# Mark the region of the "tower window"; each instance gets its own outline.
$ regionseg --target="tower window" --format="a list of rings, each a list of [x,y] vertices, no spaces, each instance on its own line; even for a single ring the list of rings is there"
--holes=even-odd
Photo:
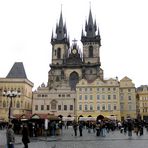
[[[61,48],[58,48],[57,51],[57,58],[60,59],[61,57]]]
[[[89,57],[92,58],[93,56],[93,46],[89,46]]]

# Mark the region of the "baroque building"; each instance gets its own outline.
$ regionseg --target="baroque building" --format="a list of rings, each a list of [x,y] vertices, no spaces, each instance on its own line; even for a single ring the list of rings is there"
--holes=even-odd
[[[13,118],[15,115],[20,114],[27,114],[32,112],[32,92],[33,84],[32,82],[28,80],[24,67],[23,63],[21,62],[16,62],[11,69],[6,78],[0,78],[0,109],[1,115],[0,117],[2,121],[8,121],[9,116],[9,112],[11,101],[11,96],[12,98],[11,117]],[[11,93],[12,92],[14,93]]]
[[[137,112],[140,117],[141,118],[146,121],[148,121],[148,86],[146,85],[141,85],[141,86],[137,88],[137,96],[136,94],[137,98]]]
[[[50,113],[63,117],[76,117],[83,116],[87,117],[89,116],[96,117],[101,114],[108,117],[113,116],[120,120],[125,118],[128,116],[135,117],[136,113],[135,92],[135,87],[130,78],[125,77],[119,82],[117,78],[113,79],[113,78],[106,80],[104,78],[103,70],[101,67],[100,55],[101,39],[99,29],[96,24],[96,20],[93,20],[92,14],[90,8],[88,19],[85,23],[85,30],[82,29],[81,38],[82,46],[82,50],[78,47],[76,40],[73,40],[72,46],[70,44],[69,37],[67,34],[67,29],[66,24],[63,20],[62,11],[60,15],[59,21],[56,25],[55,35],[53,32],[51,37],[52,53],[52,58],[48,75],[48,80],[47,85],[43,84],[36,89],[33,93],[33,105],[32,112],[38,114]],[[128,95],[130,95],[130,99],[128,101]],[[132,92],[128,92],[129,89]],[[128,104],[128,109],[126,108]],[[123,96],[123,100],[121,99]]]

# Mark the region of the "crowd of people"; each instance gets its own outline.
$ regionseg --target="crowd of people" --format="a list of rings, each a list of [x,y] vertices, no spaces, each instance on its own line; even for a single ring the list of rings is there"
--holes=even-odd
[[[85,130],[89,133],[93,133],[97,136],[104,137],[111,131],[117,130],[122,134],[129,135],[127,136],[132,137],[133,132],[138,136],[142,136],[144,133],[144,129],[145,127],[148,132],[148,123],[142,120],[134,119],[134,120],[129,118],[123,121],[111,120],[106,120],[88,121],[79,121],[77,122],[76,120],[69,122],[55,121],[49,122],[48,127],[46,130],[47,134],[49,130],[49,134],[46,136],[56,136],[61,135],[62,131],[68,129],[70,125],[73,129],[74,136],[83,136],[83,130]],[[35,131],[35,127],[38,125],[33,124],[31,130],[28,123],[27,125],[26,123],[21,126],[22,143],[24,144],[24,148],[28,148],[28,144],[30,141],[30,137],[35,136],[37,136]],[[10,148],[14,148],[15,136],[14,127],[16,127],[12,124],[8,124],[3,127],[4,128],[8,127],[7,128],[6,136],[7,140],[7,147]],[[45,130],[44,123],[42,129],[43,130]],[[65,129],[62,127],[65,126]],[[31,133],[35,132],[34,133],[34,134]]]
[[[129,137],[133,137],[132,136],[133,131],[137,136],[142,136],[143,134],[143,132],[144,126],[148,132],[148,123],[144,122],[143,120],[139,120],[135,119],[133,120],[129,118],[121,122],[122,121],[110,120],[99,120],[95,122],[90,121],[84,122],[82,121],[77,123],[75,120],[73,123],[74,135],[77,136],[77,132],[79,128],[79,130],[80,136],[84,135],[82,133],[83,129],[89,130],[88,131],[88,133],[90,133],[92,132],[96,134],[96,136],[100,136],[105,137],[107,133],[111,132],[110,131],[118,130],[121,132],[119,133],[124,133],[126,136],[126,133]]]

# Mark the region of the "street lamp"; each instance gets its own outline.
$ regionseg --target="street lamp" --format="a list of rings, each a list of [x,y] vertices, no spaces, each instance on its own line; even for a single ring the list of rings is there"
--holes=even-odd
[[[18,91],[14,90],[9,91],[11,90],[6,91],[8,90],[4,90],[3,95],[3,96],[7,96],[5,97],[10,98],[10,103],[8,112],[8,116],[9,122],[11,122],[12,108],[12,99],[18,96],[20,97],[21,94],[19,90]]]

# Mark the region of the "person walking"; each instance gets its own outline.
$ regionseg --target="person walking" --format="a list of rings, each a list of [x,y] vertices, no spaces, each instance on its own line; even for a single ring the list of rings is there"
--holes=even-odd
[[[79,122],[79,130],[80,136],[82,136],[83,126],[82,122]]]
[[[22,131],[22,141],[24,145],[24,148],[28,148],[28,143],[30,143],[28,130],[27,125],[24,125]]]
[[[99,120],[96,124],[96,136],[100,136],[100,123]]]
[[[77,127],[78,125],[76,121],[73,122],[73,127],[75,136],[77,136]]]
[[[132,136],[133,124],[131,119],[128,119],[127,125],[128,129],[128,135],[130,139]]]
[[[10,148],[14,148],[14,144],[15,140],[14,132],[12,128],[12,124],[10,124],[9,123],[8,128],[6,132],[7,143],[7,147]]]

